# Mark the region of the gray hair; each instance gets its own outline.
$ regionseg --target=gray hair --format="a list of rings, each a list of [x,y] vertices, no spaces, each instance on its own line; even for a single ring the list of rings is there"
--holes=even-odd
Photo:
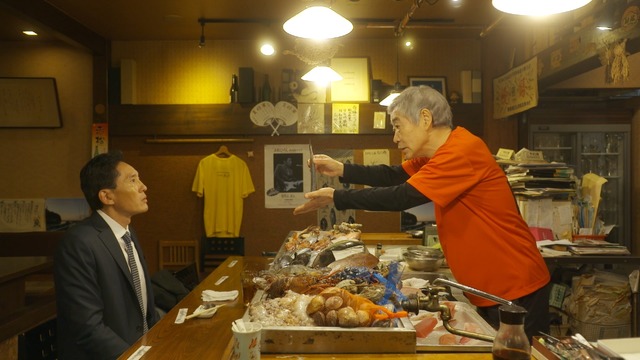
[[[438,91],[428,86],[420,85],[422,86],[412,86],[405,89],[388,107],[387,112],[389,114],[396,112],[408,117],[414,124],[418,124],[420,120],[420,113],[422,109],[427,109],[431,112],[433,120],[433,127],[445,127],[453,128],[451,109],[445,97]]]

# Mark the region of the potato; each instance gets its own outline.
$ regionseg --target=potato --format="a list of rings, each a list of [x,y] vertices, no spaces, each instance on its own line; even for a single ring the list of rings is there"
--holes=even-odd
[[[369,326],[371,322],[370,315],[367,311],[362,310],[358,310],[356,313],[358,321],[358,326],[364,327],[365,326]]]
[[[314,313],[311,316],[314,322],[317,326],[325,326],[325,314],[320,311],[318,311]]]
[[[340,327],[350,328],[358,326],[358,317],[356,313],[353,308],[349,307],[346,307],[339,309],[337,313],[338,317],[338,323]]]
[[[337,326],[338,324],[338,320],[337,311],[335,310],[331,310],[325,313],[325,322],[326,326]]]
[[[329,311],[332,310],[336,310],[342,307],[343,303],[344,303],[343,299],[339,296],[332,296],[328,298],[327,298],[324,304],[325,310]]]
[[[325,301],[324,297],[318,295],[312,298],[307,306],[306,311],[308,315],[310,315],[318,311],[323,310],[325,305]]]

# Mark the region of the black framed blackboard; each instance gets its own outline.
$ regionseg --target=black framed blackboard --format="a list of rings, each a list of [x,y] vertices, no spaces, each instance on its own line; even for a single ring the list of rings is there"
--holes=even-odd
[[[62,127],[62,122],[55,78],[13,77],[0,77],[0,128],[58,128]]]

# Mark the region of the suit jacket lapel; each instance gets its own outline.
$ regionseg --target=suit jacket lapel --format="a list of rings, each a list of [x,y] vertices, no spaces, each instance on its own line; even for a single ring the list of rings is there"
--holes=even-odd
[[[132,288],[133,288],[133,280],[128,266],[119,243],[111,229],[101,216],[97,212],[92,215],[92,221],[94,226],[98,232],[98,236],[118,265],[118,266],[127,278]]]
[[[135,294],[135,289],[132,276],[119,243],[111,229],[101,216],[97,212],[92,215],[92,222],[98,233],[98,236],[110,253],[128,280],[131,291]],[[147,291],[147,299],[148,309],[153,306],[154,302],[153,297],[151,294],[151,281],[147,269],[146,262],[142,254],[135,232],[130,228],[132,240],[138,254],[143,269]]]

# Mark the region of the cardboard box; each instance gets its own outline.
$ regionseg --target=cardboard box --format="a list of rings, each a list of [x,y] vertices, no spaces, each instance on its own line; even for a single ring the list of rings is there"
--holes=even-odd
[[[531,352],[532,358],[539,360],[562,360],[562,359],[546,347],[543,342],[543,338],[539,336],[534,336],[532,341],[531,348]]]

